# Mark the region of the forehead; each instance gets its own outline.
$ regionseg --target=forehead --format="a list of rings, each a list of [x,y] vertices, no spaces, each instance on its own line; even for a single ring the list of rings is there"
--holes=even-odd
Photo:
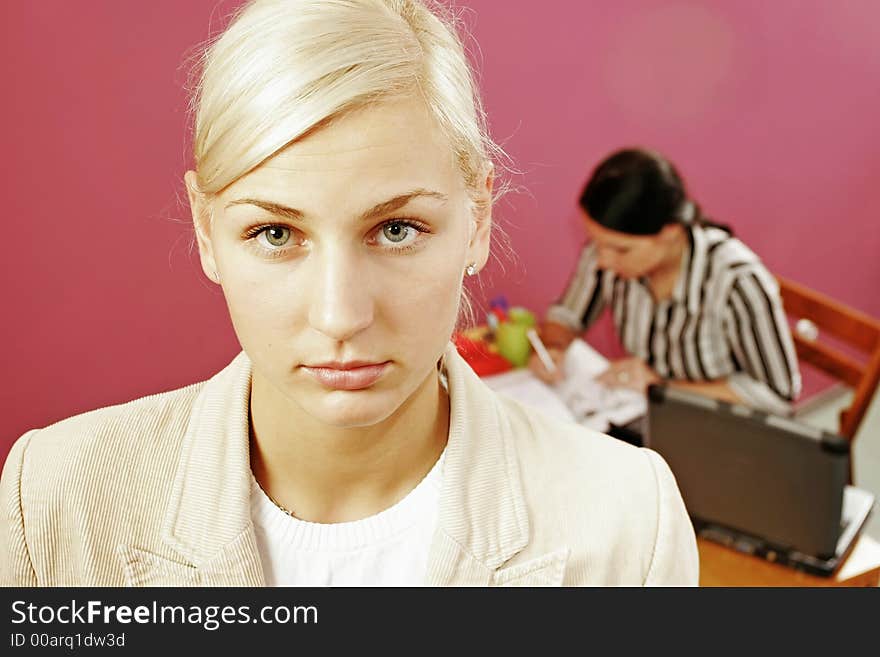
[[[221,196],[236,196],[242,193],[269,196],[274,200],[296,199],[298,203],[312,202],[318,207],[332,201],[335,206],[348,201],[359,205],[369,199],[384,197],[412,189],[432,189],[452,196],[463,188],[463,182],[450,141],[421,101],[414,97],[368,105],[338,117],[284,148],[254,170],[228,187]]]
[[[586,230],[593,241],[603,245],[622,248],[631,248],[650,243],[655,239],[655,236],[649,235],[633,235],[609,229],[595,221],[587,215],[584,219]]]

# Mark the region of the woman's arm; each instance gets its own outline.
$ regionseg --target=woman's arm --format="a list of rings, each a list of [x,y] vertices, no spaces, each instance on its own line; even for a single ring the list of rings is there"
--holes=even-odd
[[[550,324],[569,329],[571,333],[563,347],[567,347],[573,337],[587,329],[601,313],[605,303],[603,289],[603,280],[605,273],[597,268],[596,250],[592,245],[588,245],[583,250],[573,273],[560,299],[548,309],[545,324]],[[542,329],[542,338],[548,346],[552,346],[548,340],[553,340],[556,335],[545,335]]]
[[[674,380],[667,381],[667,384],[671,387],[732,403],[743,403],[743,401],[726,379],[714,381],[701,381],[697,382]]]
[[[796,353],[775,279],[761,265],[743,271],[734,280],[729,291],[725,313],[725,326],[729,347],[739,365],[741,371],[734,374],[737,384],[736,389],[747,404],[772,410],[772,407],[794,401],[800,392],[801,382]],[[751,383],[740,385],[742,378],[751,378]],[[758,394],[753,394],[753,388],[759,390]]]
[[[547,383],[555,383],[563,378],[562,363],[565,351],[574,339],[591,325],[600,314],[605,304],[603,289],[603,272],[597,268],[596,249],[591,245],[587,245],[582,251],[576,267],[560,299],[548,309],[544,321],[539,330],[540,337],[557,367],[553,372],[548,371],[543,362],[533,353],[530,359],[529,367],[535,375]]]
[[[709,381],[664,380],[642,360],[636,357],[629,357],[612,362],[609,367],[597,380],[605,385],[631,388],[644,393],[651,383],[662,383],[682,390],[733,403],[743,403],[743,399],[734,388],[728,379]]]

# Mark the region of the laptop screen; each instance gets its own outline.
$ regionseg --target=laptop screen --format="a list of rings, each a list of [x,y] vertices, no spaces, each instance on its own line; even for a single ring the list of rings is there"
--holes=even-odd
[[[833,557],[841,529],[841,509],[849,468],[849,445],[840,437],[788,419],[660,386],[652,386],[649,395],[648,432],[646,445],[664,456],[676,478],[688,511],[696,521],[722,526],[763,540],[780,550],[795,551],[824,559]]]

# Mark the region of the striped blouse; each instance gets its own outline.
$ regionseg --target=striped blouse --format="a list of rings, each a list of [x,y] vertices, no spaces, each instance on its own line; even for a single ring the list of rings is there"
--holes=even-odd
[[[747,404],[776,413],[787,413],[800,391],[801,382],[793,343],[775,279],[750,249],[723,230],[714,227],[688,226],[689,245],[682,259],[681,271],[670,299],[656,301],[646,279],[622,279],[610,271],[597,269],[595,248],[588,244],[583,250],[575,272],[562,298],[548,310],[547,318],[578,331],[584,330],[609,306],[624,349],[648,363],[662,378],[697,381],[724,379]]]

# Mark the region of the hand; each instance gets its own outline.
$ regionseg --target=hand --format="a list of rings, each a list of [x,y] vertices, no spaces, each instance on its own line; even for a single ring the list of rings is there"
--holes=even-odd
[[[645,393],[649,384],[659,383],[661,379],[642,359],[631,357],[612,362],[607,370],[597,377],[597,381],[610,387],[623,387]]]
[[[564,353],[562,350],[552,347],[547,349],[550,356],[556,367],[556,372],[551,372],[547,370],[539,356],[534,352],[531,354],[528,365],[529,369],[541,380],[546,383],[551,385],[560,382],[564,377],[563,367]]]
[[[577,336],[577,333],[570,328],[552,321],[545,321],[539,331],[541,339],[548,348],[553,347],[560,349],[564,351]]]

